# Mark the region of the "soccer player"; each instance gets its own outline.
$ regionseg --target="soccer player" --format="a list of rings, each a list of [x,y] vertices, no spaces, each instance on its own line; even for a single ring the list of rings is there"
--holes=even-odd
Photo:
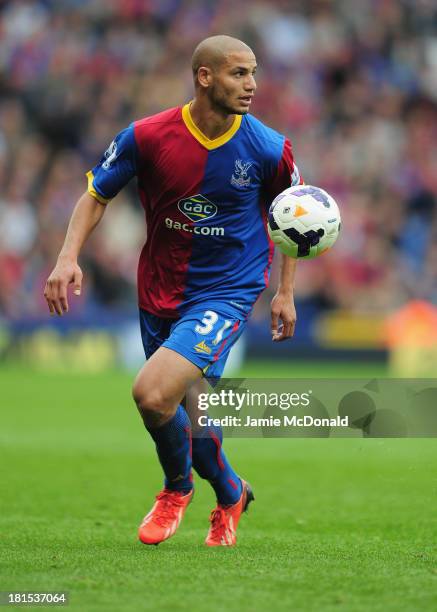
[[[165,475],[165,485],[139,528],[139,539],[146,544],[157,544],[174,534],[193,496],[192,468],[213,486],[218,504],[211,514],[206,545],[235,545],[238,521],[254,496],[249,485],[235,472],[222,449],[222,433],[220,427],[209,427],[192,437],[192,422],[185,408],[187,396],[200,388],[203,376],[217,380],[221,375],[231,347],[240,336],[257,298],[267,285],[273,253],[266,227],[269,204],[281,190],[301,182],[289,140],[248,114],[255,91],[256,58],[247,44],[228,36],[214,36],[201,41],[191,58],[196,93],[192,102],[134,122],[116,136],[98,164],[88,174],[88,189],[76,204],[56,266],[46,282],[45,294],[51,314],[68,312],[67,285],[73,284],[75,294],[81,293],[82,273],[77,261],[83,243],[100,220],[110,200],[133,178],[137,178],[139,198],[146,214],[147,238],[137,267],[141,333],[147,361],[138,374],[133,387],[133,396],[146,427],[153,440]],[[296,316],[293,299],[294,260],[282,256],[279,287],[271,303],[272,341],[281,341],[293,335]]]

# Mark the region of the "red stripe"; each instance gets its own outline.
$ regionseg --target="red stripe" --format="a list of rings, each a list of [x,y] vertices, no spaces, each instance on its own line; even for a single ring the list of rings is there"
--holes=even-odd
[[[238,489],[238,485],[235,482],[235,481],[230,478],[229,477],[228,481],[230,485],[235,489],[233,490],[237,490]]]
[[[240,321],[236,321],[236,322],[233,327],[231,332],[228,337],[224,339],[220,345],[218,350],[214,357],[213,361],[216,362],[219,358],[220,355],[226,344],[233,334],[237,331],[239,327]]]
[[[187,426],[188,427],[184,427],[184,431],[186,432],[187,436],[189,439],[189,454],[191,459],[192,457],[192,433],[191,428]]]
[[[267,224],[268,220],[268,211],[266,207],[261,203],[261,213],[264,227],[269,246],[269,252],[268,257],[267,264],[264,270],[264,279],[266,287],[267,288],[269,284],[269,273],[271,265],[273,260],[274,252],[274,244],[271,240],[268,234]]]
[[[209,430],[209,434],[216,446],[217,458],[217,462],[219,466],[220,469],[223,470],[225,466],[220,455],[221,451],[221,443],[219,439],[212,430]]]

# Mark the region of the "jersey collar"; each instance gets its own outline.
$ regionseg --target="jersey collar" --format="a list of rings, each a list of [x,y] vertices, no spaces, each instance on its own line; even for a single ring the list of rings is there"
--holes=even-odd
[[[210,139],[205,136],[196,125],[191,117],[190,108],[190,103],[188,103],[182,107],[182,118],[188,130],[199,143],[209,150],[217,148],[228,142],[238,130],[241,124],[242,119],[242,115],[235,115],[233,123],[229,129],[222,135],[214,139]]]

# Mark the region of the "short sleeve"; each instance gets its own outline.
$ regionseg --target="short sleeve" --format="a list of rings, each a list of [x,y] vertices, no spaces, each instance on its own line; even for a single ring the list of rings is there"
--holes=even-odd
[[[304,184],[297,165],[294,160],[290,139],[285,138],[281,156],[272,173],[266,186],[267,192],[272,200],[282,191],[292,186]]]
[[[105,204],[115,197],[122,188],[136,175],[137,169],[137,148],[132,123],[129,127],[122,131],[116,136],[107,149],[98,164],[87,173],[88,181],[88,192],[101,203]]]

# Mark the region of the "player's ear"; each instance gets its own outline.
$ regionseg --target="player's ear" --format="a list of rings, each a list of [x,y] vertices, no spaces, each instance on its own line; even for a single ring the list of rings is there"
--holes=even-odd
[[[210,68],[201,66],[198,70],[197,74],[197,78],[200,86],[206,88],[210,86],[212,79],[212,72]]]

